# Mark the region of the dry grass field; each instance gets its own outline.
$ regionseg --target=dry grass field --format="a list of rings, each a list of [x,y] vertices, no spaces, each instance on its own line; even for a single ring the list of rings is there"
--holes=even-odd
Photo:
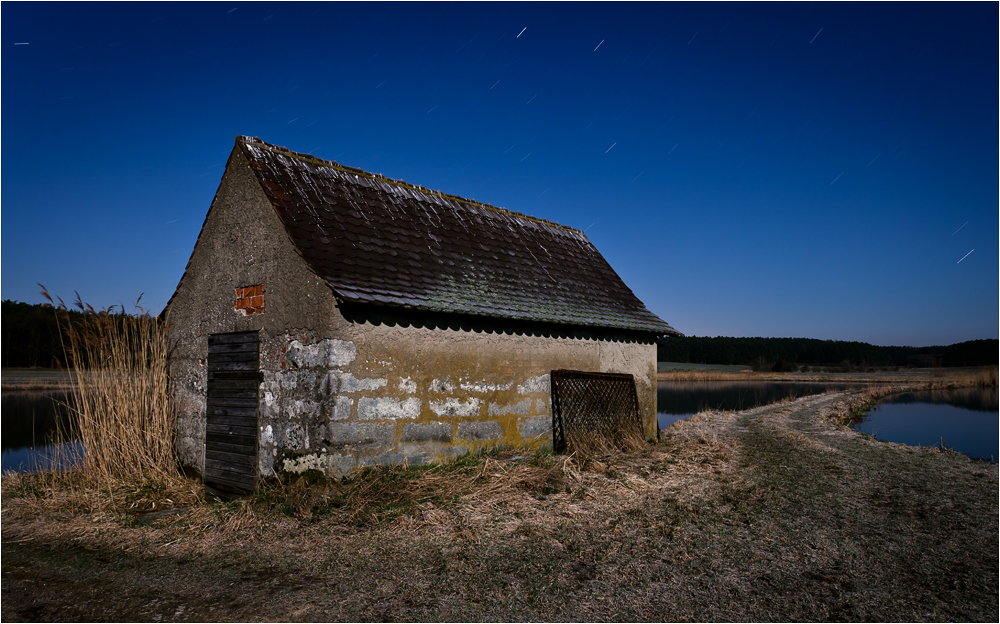
[[[584,458],[499,450],[445,466],[380,468],[340,482],[299,480],[275,485],[245,500],[205,502],[196,480],[180,478],[87,488],[69,478],[47,475],[4,475],[2,491],[2,617],[4,621],[482,621],[720,621],[998,620],[998,465],[931,448],[915,448],[875,440],[839,424],[878,394],[898,389],[882,384],[879,389],[814,395],[741,412],[704,412],[664,430],[661,441],[633,453]]]

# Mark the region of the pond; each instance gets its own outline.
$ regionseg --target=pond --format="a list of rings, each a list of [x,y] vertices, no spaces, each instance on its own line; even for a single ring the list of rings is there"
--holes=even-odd
[[[69,421],[65,405],[73,400],[73,393],[68,391],[7,391],[0,395],[0,462],[1,471],[30,471],[48,468],[52,463],[53,458],[79,452],[78,445],[53,445],[52,443],[59,429],[66,431]]]
[[[879,439],[917,446],[945,446],[971,457],[996,461],[1000,456],[1000,416],[998,412],[998,388],[962,388],[951,390],[937,390],[905,393],[888,397],[882,400],[855,429],[869,434]]]
[[[742,410],[772,403],[788,397],[798,397],[845,389],[858,386],[850,383],[789,382],[738,381],[660,381],[657,388],[658,421],[661,430],[673,423],[705,410]]]

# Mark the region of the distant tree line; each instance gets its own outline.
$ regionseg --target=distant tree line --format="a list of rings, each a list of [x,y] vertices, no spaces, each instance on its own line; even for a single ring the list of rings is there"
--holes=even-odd
[[[998,364],[998,339],[982,339],[957,343],[944,348],[943,365],[948,367],[963,366],[978,366],[994,364]]]
[[[63,358],[63,351],[60,340],[60,335],[56,320],[55,310],[51,307],[8,300],[3,300],[0,304],[0,323],[2,335],[2,349],[0,349],[0,365],[5,368],[12,367],[27,367],[56,368],[61,365]],[[68,312],[76,318],[84,316],[77,312]]]
[[[108,324],[120,325],[129,317],[122,308],[115,312],[117,307],[99,311],[78,300],[79,311],[69,309],[60,301],[58,309],[48,304],[29,304],[4,299],[0,304],[0,331],[2,335],[2,347],[0,351],[0,366],[7,368],[67,368],[69,363],[65,361],[64,344],[69,347],[66,330],[72,323],[77,338],[90,341],[94,338],[94,331]],[[80,356],[86,358],[88,349],[82,349]],[[77,364],[87,367],[90,362],[82,361]]]
[[[752,366],[759,369],[779,369],[794,365],[854,367],[935,367],[978,366],[998,363],[998,339],[974,340],[946,346],[915,347],[877,346],[862,342],[825,340],[802,338],[751,338],[686,336],[661,338],[658,342],[657,361],[690,363]]]

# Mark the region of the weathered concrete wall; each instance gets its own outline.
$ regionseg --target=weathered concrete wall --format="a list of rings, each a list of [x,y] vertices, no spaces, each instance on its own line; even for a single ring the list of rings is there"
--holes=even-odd
[[[207,336],[214,333],[258,330],[261,344],[258,425],[258,465],[261,476],[313,469],[340,476],[362,465],[444,460],[487,445],[506,444],[530,447],[551,443],[549,371],[559,368],[634,374],[647,436],[656,436],[656,345],[622,338],[577,334],[558,336],[524,334],[498,327],[428,327],[401,322],[344,317],[326,283],[312,273],[294,249],[238,148],[233,153],[186,272],[166,316],[171,340],[171,375],[178,403],[178,452],[183,463],[204,470]],[[264,289],[264,313],[248,315],[234,309],[237,288],[260,284]]]
[[[266,440],[261,443],[261,471],[265,469],[265,457],[272,456],[277,469],[299,471],[313,468],[337,475],[358,465],[406,461],[414,463],[446,459],[486,445],[506,444],[531,448],[551,444],[550,371],[558,368],[610,372],[628,372],[636,376],[647,436],[656,436],[655,375],[655,345],[586,337],[550,337],[458,329],[363,323],[346,325],[337,339],[303,336],[291,340],[285,351],[285,367],[266,377],[262,386],[261,423],[267,423]]]

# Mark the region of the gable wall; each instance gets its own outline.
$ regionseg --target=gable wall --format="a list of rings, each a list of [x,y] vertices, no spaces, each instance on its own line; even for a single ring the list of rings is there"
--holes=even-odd
[[[442,460],[488,445],[505,444],[530,447],[551,443],[549,371],[560,368],[634,374],[647,437],[656,436],[656,345],[580,334],[563,337],[524,335],[486,326],[480,329],[408,326],[405,322],[348,321],[340,311],[328,285],[309,270],[292,245],[238,148],[233,154],[167,318],[171,341],[171,376],[178,408],[178,452],[182,462],[203,472],[204,461],[207,336],[214,333],[259,330],[261,382],[258,399],[258,465],[261,476],[313,469],[338,477],[361,465]],[[262,314],[245,315],[234,309],[238,288],[263,285],[265,306]]]
[[[286,333],[318,332],[330,335],[332,318],[329,312],[330,290],[327,284],[312,273],[294,250],[277,216],[264,195],[245,158],[237,147],[232,153],[183,278],[170,304],[166,318],[170,343],[170,372],[177,409],[177,450],[182,463],[203,472],[207,375],[207,339],[210,334],[259,330],[262,371],[278,367],[281,345],[287,344]],[[245,315],[236,310],[238,288],[264,285],[264,314]]]

